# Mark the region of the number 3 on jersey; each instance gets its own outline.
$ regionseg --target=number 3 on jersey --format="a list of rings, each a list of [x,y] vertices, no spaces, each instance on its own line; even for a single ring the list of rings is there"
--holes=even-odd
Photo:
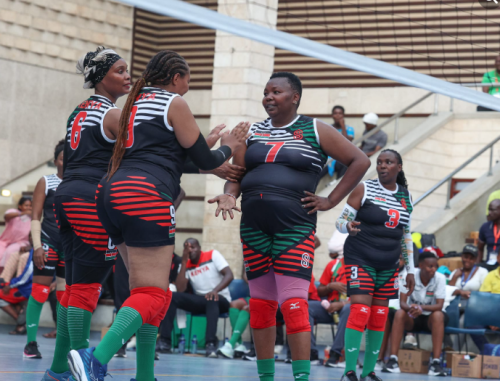
[[[400,212],[397,210],[393,209],[389,209],[387,213],[388,213],[389,217],[390,217],[388,222],[385,223],[385,226],[388,228],[394,229],[399,224],[400,216]]]
[[[134,106],[131,111],[127,132],[127,139],[125,143],[125,148],[130,148],[133,146],[134,140],[134,123],[138,107],[139,106]]]
[[[73,150],[77,149],[81,138],[81,134],[82,126],[87,116],[87,112],[81,111],[76,116],[72,125],[71,131],[70,142],[70,146]]]
[[[267,163],[273,163],[275,160],[278,153],[281,148],[285,143],[286,142],[267,142],[266,145],[271,145],[272,147],[268,153],[265,161]]]

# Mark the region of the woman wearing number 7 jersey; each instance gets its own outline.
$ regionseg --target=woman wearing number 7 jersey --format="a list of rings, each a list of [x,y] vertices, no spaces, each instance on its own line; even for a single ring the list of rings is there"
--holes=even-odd
[[[217,216],[221,210],[224,218],[236,208],[236,198],[243,192],[240,234],[243,247],[244,262],[250,289],[250,324],[253,330],[259,376],[261,381],[274,380],[274,353],[276,313],[279,304],[285,320],[292,357],[292,368],[295,380],[308,380],[310,372],[310,327],[307,300],[314,258],[314,237],[318,210],[329,210],[340,202],[358,183],[370,165],[368,158],[332,127],[320,121],[297,113],[302,93],[302,86],[298,77],[291,73],[279,72],[273,74],[265,87],[262,103],[269,117],[265,121],[253,124],[246,148],[236,152],[233,163],[248,168],[240,184],[226,182],[223,194],[210,201],[218,203]],[[341,181],[327,198],[318,197],[314,193],[328,155],[348,165],[348,169]]]
[[[338,230],[349,235],[344,246],[344,261],[346,269],[348,290],[351,302],[351,308],[345,335],[345,346],[346,368],[341,381],[357,381],[356,368],[362,336],[366,326],[366,348],[361,381],[381,381],[374,371],[383,338],[388,311],[389,300],[398,298],[398,277],[399,257],[402,252],[407,272],[406,287],[411,295],[415,286],[413,256],[413,244],[410,231],[410,223],[413,207],[405,176],[402,167],[403,163],[400,154],[393,150],[387,149],[382,151],[377,159],[377,167],[378,179],[365,181],[359,184],[349,197],[346,205],[336,224]]]
[[[117,140],[111,160],[109,173],[100,181],[96,193],[96,200],[98,216],[106,231],[118,248],[128,270],[131,295],[123,304],[108,332],[97,347],[70,351],[68,356],[71,372],[77,381],[103,381],[107,371],[107,364],[122,345],[137,331],[137,357],[142,356],[143,362],[138,362],[137,380],[154,380],[154,352],[158,327],[167,312],[172,296],[169,286],[169,275],[175,240],[175,210],[173,203],[180,191],[180,179],[187,155],[200,170],[212,170],[223,164],[246,141],[249,123],[240,123],[230,132],[222,133],[220,148],[211,151],[199,129],[188,105],[182,97],[189,89],[190,73],[188,63],[176,52],[165,50],[156,54],[149,62],[144,72],[134,85],[123,109],[120,119]]]

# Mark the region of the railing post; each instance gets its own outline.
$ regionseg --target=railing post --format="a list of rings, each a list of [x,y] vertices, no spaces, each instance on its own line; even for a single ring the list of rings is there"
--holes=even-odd
[[[452,184],[451,177],[448,181],[447,192],[446,198],[447,197],[445,208],[446,209],[450,209],[450,205],[451,191],[451,182]]]
[[[454,106],[454,99],[452,96],[450,99],[450,112],[453,112]]]
[[[435,95],[434,110],[433,114],[436,115],[438,112],[438,94],[436,93]]]
[[[395,121],[394,138],[394,144],[397,144],[398,142],[398,135],[399,121],[399,117],[396,117]]]
[[[493,158],[493,144],[490,149],[490,154],[489,165],[489,169],[487,175],[488,176],[492,176],[492,172]]]

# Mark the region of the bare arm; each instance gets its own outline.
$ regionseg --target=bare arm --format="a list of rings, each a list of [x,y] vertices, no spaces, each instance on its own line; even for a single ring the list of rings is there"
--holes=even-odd
[[[32,206],[32,220],[36,220],[40,221],[42,217],[43,210],[43,206],[46,198],[45,192],[46,182],[43,176],[37,183],[33,193]]]
[[[234,278],[233,272],[229,266],[226,267],[219,271],[223,276],[223,278],[219,284],[215,287],[213,291],[217,292],[217,293],[221,291],[225,288],[228,287],[231,282]]]
[[[16,211],[16,212],[9,213],[4,215],[4,219],[6,223],[13,219],[13,218],[17,217],[21,215],[21,213],[20,211]]]
[[[407,303],[408,297],[409,296],[405,293],[401,293],[400,296],[400,305],[401,309],[402,309],[406,312],[408,312],[409,311],[411,306]]]
[[[444,299],[436,299],[436,304],[430,305],[423,305],[421,306],[422,310],[426,311],[430,311],[432,312],[437,311],[441,311],[443,308],[444,303]]]
[[[484,254],[485,242],[484,242],[479,239],[478,242],[478,255],[476,259],[476,263],[480,263],[484,257]]]
[[[119,133],[119,122],[121,115],[121,109],[112,109],[107,112],[103,122],[103,126],[104,132],[107,137],[112,140],[116,140]]]
[[[187,279],[185,274],[186,272],[187,265],[189,253],[189,247],[187,242],[185,242],[184,245],[183,253],[182,258],[181,267],[177,276],[175,284],[178,292],[184,292],[187,288],[187,287],[189,280]]]
[[[482,89],[483,92],[485,93],[489,93],[489,89],[491,89],[487,86],[483,86]]]

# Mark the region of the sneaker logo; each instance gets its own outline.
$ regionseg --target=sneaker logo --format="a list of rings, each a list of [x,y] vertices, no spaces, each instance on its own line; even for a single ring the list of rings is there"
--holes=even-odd
[[[28,325],[29,328],[37,326],[35,325],[37,324],[35,324]]]
[[[369,310],[368,307],[361,307],[361,312],[368,313]]]
[[[358,349],[356,348],[351,348],[353,349],[348,349],[348,352],[352,352]]]
[[[299,302],[295,302],[297,303],[290,303],[290,310],[295,309],[300,309],[300,306],[298,306]]]
[[[306,374],[304,373],[299,374],[295,375],[295,379],[298,379],[304,376],[306,376]]]
[[[371,352],[375,355],[379,353],[380,350],[378,350],[376,351]]]

